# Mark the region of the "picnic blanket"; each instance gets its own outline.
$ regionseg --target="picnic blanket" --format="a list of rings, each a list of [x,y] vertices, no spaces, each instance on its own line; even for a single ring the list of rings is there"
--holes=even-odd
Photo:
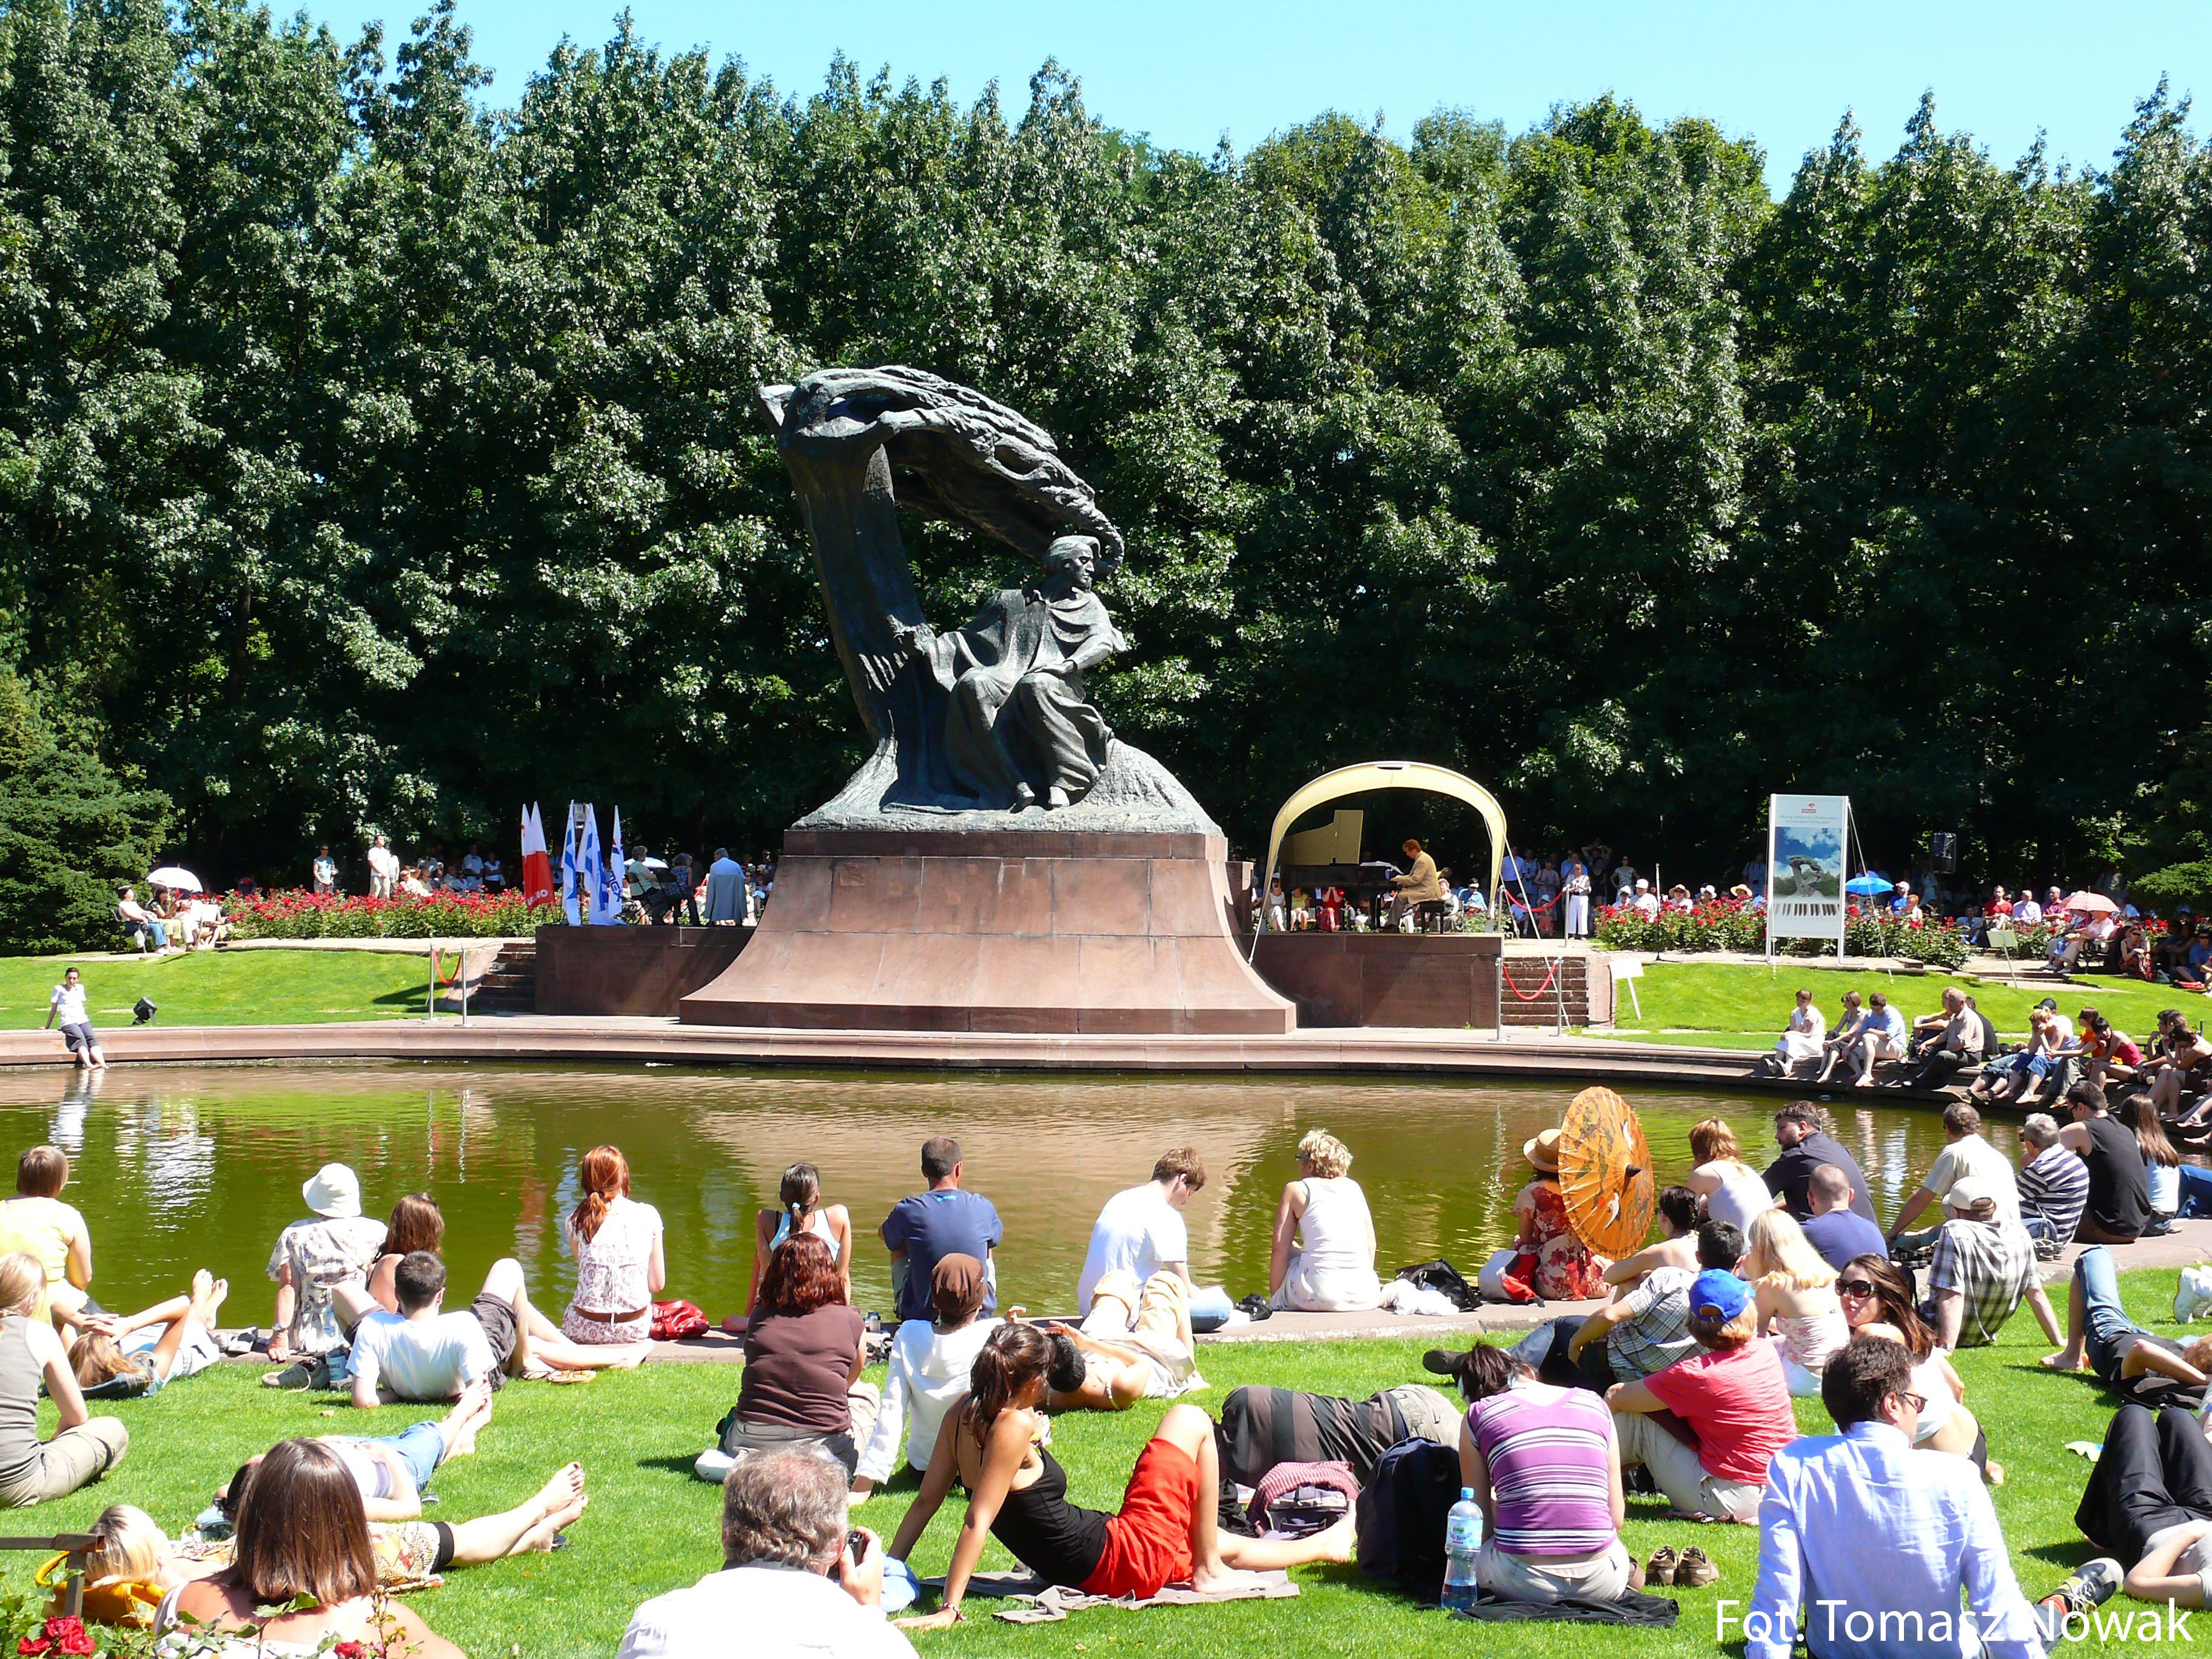
[[[1488,1622],[1557,1622],[1672,1627],[1678,1622],[1679,1605],[1675,1601],[1626,1590],[1617,1601],[1569,1597],[1548,1604],[1506,1601],[1486,1592],[1468,1608],[1453,1610],[1454,1616]]]
[[[1012,1603],[995,1610],[994,1617],[1005,1622],[1027,1625],[1062,1621],[1072,1613],[1104,1607],[1127,1609],[1182,1607],[1255,1599],[1280,1599],[1297,1596],[1300,1591],[1284,1571],[1254,1574],[1256,1582],[1242,1589],[1201,1594],[1188,1584],[1168,1586],[1150,1598],[1108,1597],[1056,1585],[1030,1575],[975,1576],[969,1580],[966,1595]],[[942,1577],[924,1581],[926,1587],[942,1592]]]

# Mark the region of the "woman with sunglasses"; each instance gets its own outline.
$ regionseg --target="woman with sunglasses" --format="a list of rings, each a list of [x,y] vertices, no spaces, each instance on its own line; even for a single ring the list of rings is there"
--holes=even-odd
[[[1963,1404],[1965,1388],[1915,1306],[1911,1282],[1887,1257],[1867,1253],[1850,1259],[1834,1286],[1851,1332],[1887,1337],[1903,1345],[1913,1358],[1912,1385],[1916,1395],[1923,1397],[1914,1444],[1969,1458],[1991,1486],[2003,1484],[2003,1468],[1988,1460],[1986,1439],[1979,1423]]]

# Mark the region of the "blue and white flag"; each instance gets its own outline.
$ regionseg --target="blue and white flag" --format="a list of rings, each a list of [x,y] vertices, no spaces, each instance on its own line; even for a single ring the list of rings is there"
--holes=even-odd
[[[595,924],[605,919],[601,913],[604,871],[600,841],[594,805],[586,804],[578,855],[578,885],[582,896],[583,922]]]
[[[582,925],[584,908],[588,905],[591,890],[585,886],[580,893],[580,871],[577,818],[574,802],[570,801],[566,817],[564,843],[561,858],[561,893],[567,921],[571,927]]]
[[[599,901],[592,920],[600,924],[618,923],[623,920],[626,864],[624,859],[619,811],[617,806],[613,811],[611,847],[609,860],[601,873],[599,889]]]

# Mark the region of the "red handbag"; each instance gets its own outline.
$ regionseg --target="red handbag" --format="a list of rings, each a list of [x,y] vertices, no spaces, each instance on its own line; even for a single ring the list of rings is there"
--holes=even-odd
[[[709,1322],[696,1305],[684,1299],[653,1303],[651,1335],[653,1340],[679,1340],[706,1332],[709,1328]]]

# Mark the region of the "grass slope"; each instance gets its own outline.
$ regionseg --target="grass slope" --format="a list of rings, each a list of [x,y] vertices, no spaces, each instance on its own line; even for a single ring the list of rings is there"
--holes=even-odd
[[[612,1652],[635,1604],[717,1567],[717,1492],[690,1479],[688,1466],[736,1392],[733,1369],[702,1364],[606,1374],[587,1388],[511,1387],[474,1455],[440,1473],[435,1516],[464,1517],[519,1503],[570,1456],[586,1463],[593,1502],[567,1552],[459,1571],[414,1603],[430,1623],[477,1658],[600,1659]],[[968,1626],[921,1639],[925,1654],[1049,1656],[1158,1650],[1197,1659],[1255,1659],[1279,1653],[1460,1656],[1474,1647],[1557,1656],[1711,1654],[1718,1602],[1748,1599],[1756,1570],[1756,1529],[1663,1522],[1658,1499],[1632,1498],[1626,1540],[1642,1559],[1662,1545],[1700,1544],[1723,1569],[1718,1585],[1678,1592],[1682,1620],[1673,1632],[1525,1625],[1505,1635],[1474,1629],[1364,1583],[1355,1568],[1302,1570],[1299,1601],[1130,1614],[1104,1609],[1041,1629],[998,1624],[981,1603]],[[100,1487],[17,1518],[18,1531],[81,1526],[110,1502],[136,1502],[174,1531],[246,1455],[288,1435],[397,1431],[428,1412],[403,1407],[359,1414],[325,1396],[276,1395],[258,1388],[255,1369],[227,1365],[149,1401],[117,1407],[134,1437],[124,1465]],[[1969,1397],[2010,1480],[1994,1495],[2023,1589],[2035,1595],[2091,1553],[2071,1523],[2087,1468],[2063,1443],[2101,1439],[2111,1402],[2094,1381],[2039,1371],[2040,1337],[2024,1312],[2008,1326],[2000,1346],[1959,1357]],[[1202,1356],[1210,1406],[1238,1382],[1271,1383],[1357,1396],[1398,1382],[1422,1379],[1419,1340],[1326,1345],[1254,1344],[1207,1347]],[[1154,1402],[1118,1417],[1069,1416],[1055,1423],[1054,1443],[1078,1502],[1110,1509],[1161,1408]],[[2122,1288],[2137,1320],[2167,1330],[2175,1274],[2171,1271],[2125,1274]],[[913,1475],[855,1510],[858,1520],[889,1535],[910,1500]],[[957,1507],[947,1505],[915,1557],[924,1576],[942,1571],[958,1525]],[[1802,1402],[1798,1417],[1808,1432],[1830,1428],[1816,1402]],[[0,1557],[5,1572],[27,1575],[35,1557]],[[1011,1564],[994,1543],[986,1570]]]
[[[1786,961],[1773,972],[1754,964],[1666,963],[1650,963],[1635,986],[1634,1003],[1624,984],[1618,994],[1616,1036],[1638,1041],[1762,1050],[1771,1048],[1791,1012],[1795,989],[1807,986],[1831,1024],[1838,1018],[1844,990],[1882,991],[1910,1019],[1937,1009],[1944,988],[1955,986],[1971,994],[2003,1035],[2025,1036],[2030,1010],[2045,996],[2055,996],[2069,1020],[2081,1006],[2094,1006],[2139,1040],[2155,1031],[2158,1010],[2179,1006],[2199,1024],[2210,1010],[2203,995],[2111,978],[2082,976],[2069,986],[2033,980],[2016,985],[1959,975],[1895,975],[1876,971],[1794,969]]]
[[[428,988],[428,959],[400,953],[344,951],[273,951],[175,952],[161,958],[0,957],[0,1024],[13,1029],[35,1028],[46,1018],[50,994],[68,965],[80,966],[95,1029],[130,1025],[134,1003],[143,994],[158,1004],[158,1023],[166,1025],[288,1024],[421,1016]]]

